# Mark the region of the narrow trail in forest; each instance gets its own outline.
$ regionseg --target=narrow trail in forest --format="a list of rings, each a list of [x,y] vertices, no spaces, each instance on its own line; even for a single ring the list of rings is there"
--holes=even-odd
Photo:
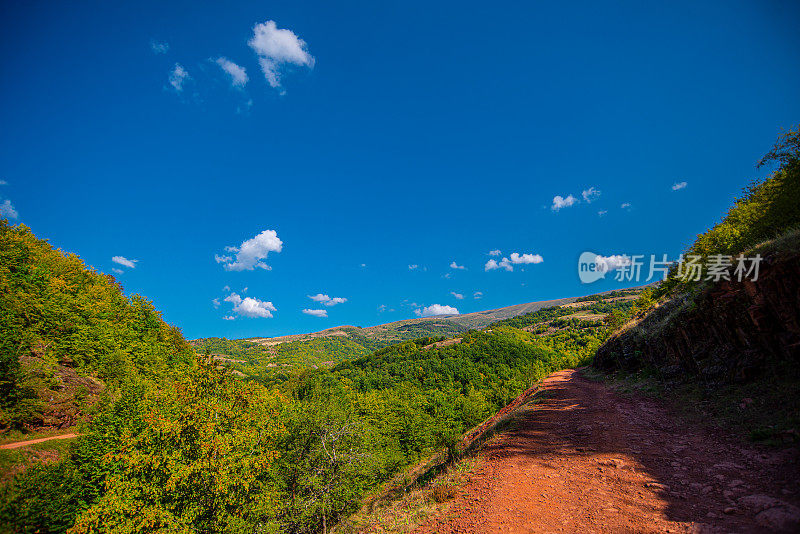
[[[607,385],[586,379],[578,369],[556,372],[544,381],[538,402],[525,404],[516,414],[509,426],[478,453],[482,460],[446,511],[415,531],[422,533],[658,532],[800,532],[800,474],[798,449],[766,450],[719,431],[685,423],[658,400],[614,393]]]
[[[49,441],[53,440],[66,439],[70,439],[78,437],[80,435],[72,433],[67,433],[69,434],[65,434],[49,437],[36,439],[23,441],[14,442],[0,445],[0,449],[14,449],[26,446]]]

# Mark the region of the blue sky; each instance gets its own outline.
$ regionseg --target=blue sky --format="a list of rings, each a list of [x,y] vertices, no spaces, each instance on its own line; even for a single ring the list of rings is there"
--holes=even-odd
[[[586,294],[631,284],[608,280],[582,286],[575,267],[579,253],[676,255],[718,219],[745,184],[764,173],[753,166],[782,130],[800,121],[800,5],[796,2],[572,2],[568,3],[372,2],[190,2],[5,2],[0,9],[0,124],[0,210],[105,273],[114,270],[128,293],[143,293],[191,338],[221,334],[230,338],[314,331],[342,324],[366,326],[455,308],[462,313],[539,300]]]

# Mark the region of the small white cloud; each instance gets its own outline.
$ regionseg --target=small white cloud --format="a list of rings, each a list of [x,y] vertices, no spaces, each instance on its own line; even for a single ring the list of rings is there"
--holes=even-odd
[[[175,65],[170,73],[169,78],[169,82],[175,91],[179,93],[183,91],[183,86],[186,80],[191,78],[188,72],[181,64],[175,62]]]
[[[588,203],[590,203],[600,197],[601,193],[600,191],[593,187],[590,187],[589,189],[582,191],[582,196],[584,200]]]
[[[252,318],[273,318],[272,312],[277,311],[276,307],[270,301],[262,301],[258,299],[250,297],[242,298],[236,293],[232,293],[225,298],[224,301],[233,304],[232,312],[237,315]]]
[[[465,270],[466,268],[465,266],[456,264],[456,261],[453,261],[449,266],[450,268],[460,270]]]
[[[215,298],[211,300],[214,307],[215,308],[219,308],[221,304],[218,298]]]
[[[117,274],[122,274],[125,272],[121,269],[117,268],[112,268],[112,272],[113,272]]]
[[[13,206],[10,200],[6,199],[0,203],[0,216],[5,217],[9,219],[18,219],[18,213]]]
[[[606,210],[601,210],[599,211],[598,212],[598,216],[602,217],[606,215],[609,212]]]
[[[222,263],[225,269],[231,271],[236,271],[253,270],[256,268],[261,268],[267,270],[272,270],[263,260],[267,258],[269,252],[281,252],[283,243],[278,237],[276,231],[272,230],[265,230],[256,236],[250,239],[246,240],[238,247],[232,246],[225,247],[226,252],[233,252],[236,254],[235,259],[229,255],[215,255],[215,259],[217,263]]]
[[[551,210],[554,211],[558,211],[563,208],[571,206],[578,202],[574,196],[570,194],[565,198],[559,195],[555,196],[552,203]]]
[[[222,288],[223,293],[224,292],[227,292],[231,290],[230,286],[226,285]]]
[[[510,254],[510,257],[504,257],[499,262],[491,258],[485,265],[485,271],[504,269],[509,272],[514,270],[513,265],[516,264],[537,264],[543,262],[543,257],[538,254],[525,253],[521,254],[515,252]]]
[[[677,182],[672,185],[672,189],[673,191],[677,191],[685,188],[689,185],[688,184],[685,180],[681,182]]]
[[[246,73],[246,69],[243,67],[231,61],[224,57],[220,57],[215,60],[216,64],[220,66],[220,68],[230,76],[232,85],[239,88],[244,87],[249,79]]]
[[[410,264],[409,266],[408,264],[408,269],[411,270],[415,270],[419,268],[419,265],[415,264]]]
[[[319,293],[315,295],[307,295],[310,299],[314,301],[325,305],[326,306],[334,306],[337,304],[343,303],[347,301],[347,298],[339,297],[331,297],[326,294]]]
[[[361,263],[360,266],[362,268],[366,268],[366,264],[365,263]]]
[[[490,250],[488,254],[491,256],[499,256],[501,255],[501,251],[499,249]]]
[[[169,44],[166,42],[159,42],[152,39],[150,43],[151,49],[155,54],[166,54],[169,50]]]
[[[378,313],[382,313],[387,310],[387,306],[384,304],[380,304],[377,309]]]
[[[503,257],[501,261],[499,262],[494,259],[490,259],[485,265],[485,271],[500,269],[504,269],[508,271],[513,271],[513,266],[507,257]]]
[[[328,313],[327,310],[321,309],[304,309],[303,308],[302,313],[313,316],[323,318],[328,317]]]
[[[278,29],[275,21],[269,20],[263,23],[256,24],[253,29],[253,36],[248,43],[258,56],[261,68],[269,85],[274,88],[280,88],[283,67],[288,64],[304,67],[313,68],[315,63],[314,57],[308,52],[306,43],[290,30],[286,29]]]
[[[233,320],[237,317],[230,315],[226,316],[223,316],[223,320],[229,321]]]
[[[464,295],[456,292],[455,291],[451,291],[450,294],[455,298],[459,300],[463,300],[464,299]]]
[[[513,264],[535,264],[542,263],[543,259],[541,255],[537,254],[520,254],[515,252],[510,255],[510,259]]]
[[[620,207],[623,209],[627,209],[631,207],[631,203],[627,202],[623,203],[622,203]]]
[[[0,186],[4,185],[8,185],[8,182],[4,180],[0,180]]]
[[[417,309],[413,312],[418,316],[421,317],[426,317],[444,315],[458,315],[459,311],[455,307],[437,304],[432,304],[432,305],[425,307],[421,309]]]
[[[476,299],[480,299],[483,297],[483,293],[480,291],[475,291],[473,295],[473,298]]]
[[[123,256],[112,256],[112,262],[122,265],[129,268],[135,268],[138,260],[132,260],[128,259]]]

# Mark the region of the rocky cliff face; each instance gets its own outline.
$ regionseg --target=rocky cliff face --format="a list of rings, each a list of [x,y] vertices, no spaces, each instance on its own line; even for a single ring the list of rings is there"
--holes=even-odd
[[[780,369],[782,365],[797,369],[800,362],[800,253],[768,254],[762,262],[757,281],[720,281],[702,289],[698,294],[679,297],[656,308],[645,316],[615,335],[599,349],[593,365],[602,370],[635,370],[645,365],[655,368],[666,378],[696,377],[707,382],[747,382],[767,369]]]

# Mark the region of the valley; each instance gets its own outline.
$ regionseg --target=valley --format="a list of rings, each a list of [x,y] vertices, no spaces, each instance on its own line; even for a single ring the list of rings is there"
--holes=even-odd
[[[272,338],[187,340],[143,295],[125,293],[117,278],[99,271],[36,236],[29,227],[0,220],[0,531],[12,534],[123,532],[427,533],[438,532],[793,532],[800,528],[800,404],[800,244],[800,129],[786,132],[766,158],[778,166],[768,178],[750,185],[717,224],[700,235],[685,252],[703,261],[719,260],[714,276],[685,277],[682,262],[672,266],[661,283],[578,297],[528,303],[475,313],[410,319],[371,327],[340,326],[313,333]],[[759,275],[737,279],[735,257],[758,256]],[[273,304],[251,299],[248,310],[265,318]]]

